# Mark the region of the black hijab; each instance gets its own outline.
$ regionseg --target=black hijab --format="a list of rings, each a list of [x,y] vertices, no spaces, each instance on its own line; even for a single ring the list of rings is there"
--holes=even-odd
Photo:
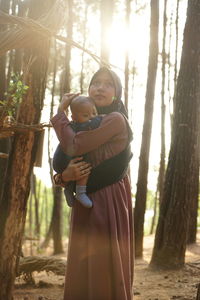
[[[110,69],[106,67],[101,67],[93,76],[90,82],[89,87],[89,89],[91,85],[96,78],[100,73],[108,73],[111,77],[113,81],[115,89],[115,100],[108,106],[100,107],[96,107],[97,109],[98,114],[107,114],[113,112],[120,112],[126,116],[127,118],[128,116],[128,114],[126,109],[122,101],[121,102],[122,92],[122,85],[120,79],[116,73]]]

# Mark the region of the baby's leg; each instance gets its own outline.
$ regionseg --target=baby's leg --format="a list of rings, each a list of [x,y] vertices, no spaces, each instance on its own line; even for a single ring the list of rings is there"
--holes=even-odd
[[[92,202],[89,198],[86,193],[86,187],[88,179],[88,176],[84,178],[77,181],[76,184],[76,197],[79,202],[84,206],[88,208],[91,208],[93,206]]]
[[[87,176],[81,179],[76,181],[76,184],[79,185],[84,186],[82,185],[86,186],[88,181],[88,177],[90,176]]]

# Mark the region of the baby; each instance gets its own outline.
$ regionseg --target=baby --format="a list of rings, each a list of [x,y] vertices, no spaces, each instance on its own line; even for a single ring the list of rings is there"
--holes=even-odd
[[[100,124],[102,117],[97,115],[97,111],[94,103],[92,99],[88,97],[84,96],[78,96],[71,101],[70,108],[72,116],[72,121],[70,124],[72,128],[76,132],[90,130],[97,128]],[[92,202],[89,198],[86,193],[86,188],[88,177],[86,177],[76,182],[75,196],[78,201],[84,206],[90,209],[93,205]],[[73,189],[74,185],[72,181],[71,183],[66,184],[64,192],[69,206],[73,206]],[[66,168],[69,162],[73,158],[66,155],[64,162],[62,158],[62,168],[61,172]],[[84,160],[87,160],[87,154],[83,156]]]

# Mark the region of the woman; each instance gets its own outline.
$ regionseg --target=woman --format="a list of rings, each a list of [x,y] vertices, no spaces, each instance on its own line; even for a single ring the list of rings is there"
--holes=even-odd
[[[127,175],[116,182],[103,187],[95,192],[90,193],[89,196],[93,202],[93,209],[86,209],[76,202],[72,210],[71,229],[69,243],[64,300],[132,300],[133,264],[133,228],[131,194],[129,180]],[[51,120],[54,127],[63,150],[68,149],[67,154],[73,156],[89,153],[92,166],[97,166],[103,162],[117,156],[125,150],[130,143],[131,137],[131,132],[126,118],[122,114],[116,111],[121,111],[123,107],[120,100],[122,90],[120,81],[116,74],[107,68],[102,68],[94,74],[89,87],[89,96],[94,99],[99,114],[105,114],[99,127],[96,129],[75,134],[69,125],[69,121],[64,112],[75,95],[71,94],[64,98],[59,107],[59,113]]]

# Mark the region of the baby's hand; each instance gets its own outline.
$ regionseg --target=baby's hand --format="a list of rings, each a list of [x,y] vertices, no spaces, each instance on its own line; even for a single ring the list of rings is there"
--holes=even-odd
[[[67,110],[67,109],[71,102],[74,98],[80,95],[80,93],[67,93],[65,94],[64,94],[58,108],[58,112],[61,112]]]

